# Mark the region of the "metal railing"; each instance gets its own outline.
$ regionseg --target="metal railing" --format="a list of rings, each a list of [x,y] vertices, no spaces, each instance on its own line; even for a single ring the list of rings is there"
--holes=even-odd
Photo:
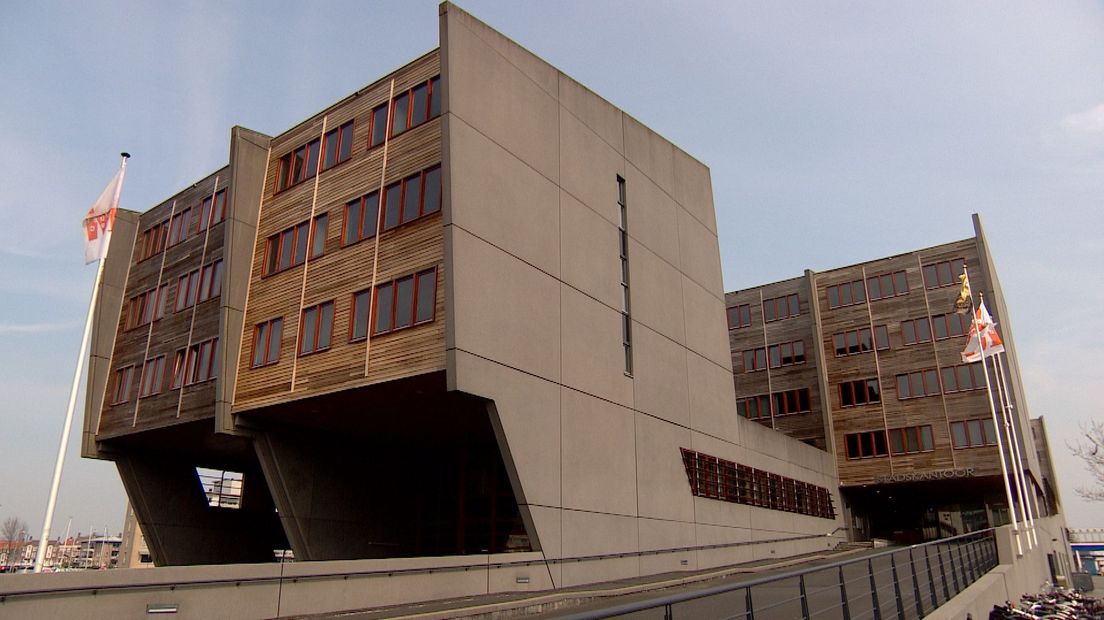
[[[561,616],[561,620],[585,620],[616,617],[620,618],[670,620],[677,618],[714,618],[756,620],[791,619],[858,620],[870,619],[879,620],[921,618],[955,596],[998,564],[998,554],[994,529],[980,531],[913,546],[897,548],[853,559],[736,583],[731,583]]]

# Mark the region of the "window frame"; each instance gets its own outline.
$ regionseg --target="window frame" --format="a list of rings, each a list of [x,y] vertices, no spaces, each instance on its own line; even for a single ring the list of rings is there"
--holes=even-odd
[[[163,391],[165,354],[149,359],[144,362],[139,385],[139,398],[144,398],[153,396],[159,394]]]
[[[867,303],[867,296],[864,279],[840,282],[840,283],[826,287],[827,298],[829,310]],[[846,301],[844,301],[844,293],[846,293]]]
[[[113,406],[129,402],[130,398],[130,393],[133,386],[133,376],[136,364],[128,364],[116,369],[114,375],[114,380],[111,405]]]
[[[297,356],[302,357],[326,351],[333,346],[333,325],[335,313],[333,299],[301,308],[298,329],[298,335]],[[312,337],[312,345],[309,351],[304,349],[305,337],[307,326],[307,316],[309,312],[313,312]],[[328,336],[324,346],[320,343],[324,319],[328,311]]]
[[[253,335],[252,348],[250,352],[250,368],[261,368],[279,363],[280,353],[282,349],[282,340],[283,316],[264,321],[255,325]],[[276,335],[276,348],[274,357],[270,356],[273,339]],[[263,351],[262,363],[257,363],[257,350]],[[263,342],[263,347],[258,347]]]
[[[728,330],[745,328],[751,326],[750,303],[727,307],[726,312],[728,322]],[[734,317],[737,319],[734,324]]]
[[[393,333],[418,326],[434,322],[436,318],[436,296],[439,277],[437,266],[397,277],[387,282],[379,284],[374,288],[371,304],[370,325],[370,336],[378,336]],[[411,291],[410,313],[411,323],[396,328],[395,323],[398,310],[397,303],[400,283],[408,279],[413,280],[413,287]],[[421,286],[422,276],[433,273],[433,283],[432,292],[433,298],[431,317],[419,321],[417,316],[418,302],[421,297]],[[379,314],[380,296],[385,289],[390,296],[388,328],[379,330]]]
[[[924,285],[927,290],[933,290],[953,286],[960,284],[959,276],[963,273],[963,268],[966,263],[964,257],[934,262],[922,265],[922,273]],[[944,277],[943,268],[949,269],[949,280]]]

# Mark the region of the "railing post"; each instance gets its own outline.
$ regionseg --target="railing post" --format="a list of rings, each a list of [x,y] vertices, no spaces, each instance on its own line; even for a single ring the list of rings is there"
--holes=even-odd
[[[955,548],[957,554],[962,576],[962,585],[959,591],[964,590],[969,584],[968,568],[963,556],[962,544],[957,544]]]
[[[843,570],[843,566],[838,566],[839,584],[843,616],[843,620],[850,620],[850,615],[849,604],[847,595],[844,575]]]
[[[949,589],[946,574],[946,570],[941,551],[938,545],[935,545],[941,573],[941,578],[944,596],[944,603],[950,599]]]
[[[881,615],[877,591],[876,581],[873,570],[872,563],[872,559],[867,560],[868,567],[869,585],[870,583],[873,611],[873,620],[881,620]]]
[[[673,614],[672,605],[668,602],[664,607],[664,620],[673,620]]]
[[[895,557],[895,553],[890,553],[891,573],[893,584],[895,599],[895,604],[899,620],[905,620],[902,597],[899,582],[899,577],[896,566]]]
[[[751,590],[750,586],[745,588],[746,595],[745,599],[746,607],[746,612],[745,617],[749,620],[754,620],[754,611]]]
[[[971,540],[968,544],[968,551],[972,561],[974,569],[973,573],[974,573],[973,581],[977,581],[980,577],[982,573],[980,557],[979,557],[976,540]]]
[[[809,620],[810,618],[807,598],[804,577],[804,573],[799,575],[799,583],[800,603],[802,616],[802,620]]]
[[[948,543],[948,558],[951,569],[952,585],[956,595],[961,590],[959,583],[958,570],[954,558],[953,547]]]
[[[930,561],[930,556],[929,551],[930,545],[925,545],[924,549],[925,551],[925,560],[929,581],[929,587],[933,608],[938,607],[939,603],[935,587],[933,570]]]
[[[912,546],[908,550],[910,562],[910,568],[912,576],[913,590],[918,618],[922,618],[924,615],[924,611],[921,596],[918,578],[916,572],[916,566]]]

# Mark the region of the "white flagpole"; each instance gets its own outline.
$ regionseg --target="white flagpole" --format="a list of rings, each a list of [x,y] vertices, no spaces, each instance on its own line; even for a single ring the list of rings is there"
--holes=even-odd
[[[999,430],[1000,423],[997,417],[995,405],[993,401],[993,393],[986,362],[986,348],[982,346],[976,308],[972,303],[972,291],[971,293],[971,311],[973,326],[973,333],[978,339],[984,378],[985,378],[988,401],[991,415],[997,435],[997,444],[999,453],[1001,470],[1008,504],[1009,516],[1016,540],[1018,555],[1023,555],[1023,549],[1015,512],[1015,505],[1013,501],[1009,480],[1004,447]],[[966,266],[963,264],[963,273],[968,276]]]
[[[72,424],[77,396],[93,320],[95,306],[100,289],[106,261],[106,255],[100,258],[92,292],[82,338],[79,356],[71,388],[66,417],[63,427],[44,520],[43,529],[40,541],[47,541],[51,526]],[[33,569],[35,573],[41,572],[45,560],[46,546],[40,542]],[[122,172],[116,189],[112,204],[117,206],[125,171],[128,154],[122,153]]]
[[[1022,455],[1016,426],[1013,419],[1013,408],[1007,383],[1007,379],[999,354],[994,356],[999,381],[998,388],[1004,402],[1004,418],[1007,432],[1010,433],[1010,439],[1012,446],[1021,498],[1021,518],[1026,524],[1028,528],[1028,538],[1029,548],[1034,541],[1034,546],[1038,546],[1032,507],[1027,500],[1030,492],[1024,472]]]

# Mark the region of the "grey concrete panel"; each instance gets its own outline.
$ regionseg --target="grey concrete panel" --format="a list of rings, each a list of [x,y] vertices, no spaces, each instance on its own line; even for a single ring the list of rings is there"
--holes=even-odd
[[[456,225],[554,276],[559,276],[560,252],[559,191],[554,184],[531,167],[475,129],[461,118],[449,118],[449,142],[451,222]]]
[[[674,153],[675,147],[649,128],[627,114],[624,114],[625,155],[628,161],[654,182],[661,189],[669,195],[675,197],[675,182]]]
[[[562,426],[562,465],[563,507],[573,509],[635,516],[637,510],[637,476],[635,424],[632,410],[564,387],[561,394]]]
[[[674,186],[673,197],[713,234],[717,235],[717,230],[712,192],[712,187],[709,168],[680,149],[676,147],[673,154],[674,168]]]
[[[640,550],[658,550],[691,548],[696,545],[694,523],[669,521],[654,519],[639,519]],[[697,559],[695,551],[681,551],[677,552],[640,556],[640,574],[652,574],[681,571],[691,571],[697,568]]]
[[[690,400],[690,417],[694,429],[734,443],[741,443],[740,431],[743,427],[739,424],[731,376],[729,371],[691,351],[687,353],[687,371]]]
[[[628,230],[630,236],[655,253],[676,268],[681,265],[679,241],[678,235],[671,232],[678,230],[677,204],[670,196],[632,164],[628,163],[625,169]]]
[[[565,192],[560,193],[560,216],[562,247],[560,275],[561,280],[615,309],[620,309],[622,302],[618,230],[615,224],[609,222]]]
[[[631,408],[633,400],[631,378],[625,375],[624,351],[622,339],[622,312],[610,308],[562,284],[562,380],[563,384]]]
[[[639,513],[641,517],[691,523],[695,520],[693,498],[682,459],[681,448],[691,448],[691,432],[686,428],[636,412],[636,457],[638,474]],[[641,519],[641,528],[647,519]]]
[[[643,324],[634,323],[633,340],[634,361],[633,376],[634,408],[638,410],[683,426],[690,426],[690,403],[686,349],[668,338],[655,332]]]
[[[551,180],[559,179],[558,151],[558,105],[556,98],[558,80],[554,69],[538,60],[531,62],[528,54],[501,35],[459,11],[447,10],[443,24],[447,32],[447,45],[441,49],[448,71],[448,113],[458,117]],[[455,213],[454,221],[461,222]]]
[[[559,73],[559,100],[565,111],[575,117],[619,153],[624,153],[624,141],[623,112],[567,75]]]
[[[555,559],[562,556],[562,543],[561,539],[562,523],[562,509],[558,507],[544,506],[533,504],[527,504],[526,509],[530,514],[536,530],[540,533],[541,552],[546,559]],[[559,578],[558,573],[554,573],[553,578],[558,584]]]
[[[683,297],[682,282],[685,278],[678,270],[635,240],[630,239],[628,255],[630,278],[631,311],[633,320],[645,325],[679,344],[686,344],[686,317],[684,307],[679,301]]]
[[[638,545],[637,519],[633,517],[565,510],[563,514],[563,540],[565,557],[578,557],[637,551]],[[631,556],[624,558],[610,558],[597,561],[564,563],[561,567],[563,587],[569,587],[573,585],[631,577],[639,575],[639,563],[636,557]]]
[[[563,189],[598,213],[615,226],[619,221],[619,213],[617,176],[624,178],[625,157],[608,144],[597,134],[572,115],[565,112],[560,114],[560,132],[559,136],[560,158],[560,185]]]
[[[725,369],[731,374],[732,362],[727,336],[728,332],[723,298],[718,298],[712,291],[708,291],[689,278],[683,277],[682,291],[687,347]]]
[[[554,381],[560,378],[560,285],[555,279],[454,225],[446,229],[446,237],[451,236],[453,296],[446,302],[454,306],[454,341],[457,348]]]
[[[716,296],[723,299],[724,291],[720,260],[720,254],[717,236],[683,208],[677,208],[678,238],[680,250],[680,264],[682,272]]]

